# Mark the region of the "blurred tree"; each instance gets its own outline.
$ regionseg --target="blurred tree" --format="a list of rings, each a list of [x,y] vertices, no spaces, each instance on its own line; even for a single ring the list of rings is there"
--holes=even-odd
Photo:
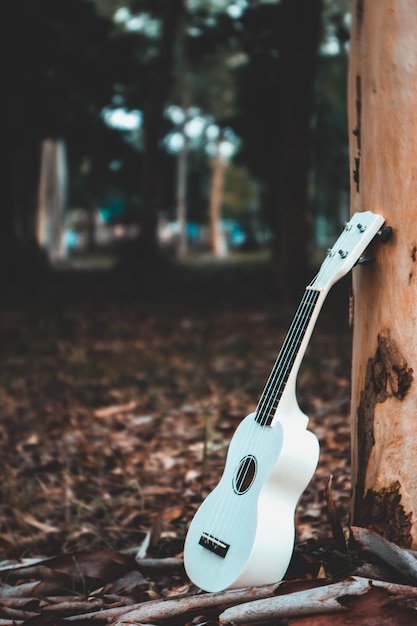
[[[306,263],[310,216],[307,183],[310,161],[310,129],[316,52],[319,38],[321,0],[289,0],[249,3],[242,0],[189,0],[186,8],[183,0],[62,0],[59,4],[51,0],[17,0],[9,7],[15,65],[10,88],[14,150],[15,185],[4,231],[4,259],[19,240],[25,246],[33,240],[40,143],[45,138],[66,140],[71,178],[71,202],[93,205],[99,197],[111,196],[117,188],[130,195],[143,222],[142,243],[148,252],[155,251],[157,211],[175,202],[173,158],[163,152],[162,140],[170,125],[164,114],[167,104],[190,102],[210,114],[219,126],[232,125],[244,142],[240,160],[260,183],[264,209],[275,232],[280,286],[300,284]],[[139,110],[143,113],[142,137],[133,145],[103,123],[102,108],[108,106]],[[207,162],[200,155],[194,154],[189,168],[187,196],[195,198],[190,209],[195,216],[209,187]],[[101,8],[101,17],[94,9]]]
[[[127,108],[139,108],[143,113],[143,150],[141,192],[141,228],[140,241],[136,251],[140,257],[157,254],[157,212],[161,204],[159,184],[163,159],[161,142],[166,125],[164,113],[172,87],[175,69],[176,49],[180,35],[180,26],[184,9],[184,0],[131,0],[129,13],[138,16],[138,32],[131,35],[131,40],[136,41],[143,37],[147,38],[145,54],[138,55],[143,81],[134,81],[134,75],[130,74],[129,81],[124,90],[123,99]],[[151,16],[151,20],[146,21],[143,16]]]
[[[47,253],[50,260],[55,261],[64,258],[63,234],[65,203],[66,203],[67,181],[66,152],[63,142],[48,139],[42,142],[41,159],[41,166],[39,186],[37,220],[36,230],[38,242]]]
[[[6,270],[17,266],[19,258],[36,249],[35,238],[36,205],[39,176],[41,141],[46,138],[61,139],[71,138],[71,146],[75,153],[87,149],[95,130],[105,129],[100,120],[100,110],[111,98],[115,72],[117,68],[110,35],[112,24],[97,15],[93,5],[87,0],[63,0],[58,3],[51,0],[40,0],[34,3],[29,0],[17,0],[7,4],[8,22],[12,30],[10,41],[13,66],[6,95],[10,109],[12,144],[12,163],[13,173],[8,182],[11,188],[7,219],[0,231],[1,269]],[[87,136],[83,136],[82,130],[88,128]],[[94,137],[97,144],[99,134]]]
[[[225,89],[217,101],[222,104],[220,111],[224,123],[229,123],[243,140],[238,159],[260,183],[264,213],[275,234],[276,262],[279,286],[284,294],[291,285],[297,296],[304,283],[308,266],[308,246],[311,236],[312,213],[309,192],[309,178],[311,170],[311,133],[314,99],[314,84],[321,29],[322,0],[283,0],[279,2],[233,3],[217,2],[217,9],[213,8],[214,3],[199,1],[194,2],[193,28],[194,36],[189,39],[190,58],[197,64],[212,58],[222,59],[220,72],[215,74],[216,80],[226,69],[229,83],[234,89]],[[228,84],[211,80],[209,85]]]
[[[187,251],[187,190],[189,147],[189,143],[186,128],[191,102],[191,86],[189,78],[188,65],[188,59],[186,47],[187,31],[187,15],[188,5],[187,0],[183,0],[183,10],[180,18],[178,30],[177,43],[175,47],[175,54],[176,86],[180,93],[179,98],[183,115],[183,121],[181,127],[182,145],[180,148],[178,158],[176,194],[176,215],[178,227],[179,242],[177,248],[177,254],[179,258],[185,258]]]
[[[340,231],[340,226],[349,216],[349,169],[347,119],[347,65],[350,19],[350,0],[324,0],[323,13],[323,33],[318,60],[314,99],[314,120],[312,138],[312,148],[313,182],[311,194],[316,225],[318,244],[327,245],[327,237],[332,241]]]
[[[314,188],[312,196],[315,217],[326,225],[326,232],[333,238],[340,230],[340,225],[348,218],[349,212],[348,205],[349,187],[348,147],[346,93],[347,81],[347,56],[345,52],[332,55],[321,55],[318,63],[317,82],[315,90],[315,100],[314,125],[312,135],[312,157]]]
[[[129,108],[139,108],[143,113],[143,166],[141,192],[141,219],[142,235],[137,251],[148,254],[156,249],[156,232],[157,212],[163,204],[161,196],[165,174],[163,168],[162,139],[167,130],[167,121],[163,118],[169,104],[174,104],[182,110],[184,117],[181,128],[176,131],[182,133],[183,147],[174,152],[178,157],[176,201],[181,232],[181,252],[185,253],[185,232],[187,199],[190,194],[194,195],[198,187],[194,184],[188,185],[190,166],[195,174],[197,163],[202,163],[195,153],[190,158],[185,128],[190,119],[191,108],[195,111],[200,108],[214,119],[232,113],[230,105],[233,83],[229,68],[225,67],[224,59],[228,46],[219,51],[212,46],[206,47],[204,33],[199,26],[201,20],[211,31],[216,30],[217,20],[208,19],[207,5],[212,3],[177,1],[173,2],[141,0],[131,0],[124,9],[120,8],[115,17],[123,24],[125,29],[138,30],[130,35],[133,40],[139,36],[148,36],[148,50],[146,55],[141,55],[143,72],[146,79],[142,82],[133,81],[126,85],[123,92],[123,103]],[[102,8],[108,11],[119,3],[106,2]],[[206,169],[203,165],[201,189],[205,186]],[[194,208],[202,204],[201,197],[194,204]]]
[[[143,238],[148,250],[156,247],[156,212],[162,205],[159,188],[163,188],[162,156],[159,144],[165,130],[163,111],[168,102],[175,102],[184,108],[184,102],[199,106],[220,124],[231,123],[245,140],[241,160],[262,183],[265,212],[276,234],[277,263],[280,287],[290,284],[299,286],[303,282],[308,252],[310,213],[307,184],[310,165],[310,128],[312,112],[315,62],[320,32],[321,0],[273,3],[215,2],[208,0],[191,0],[185,7],[182,0],[173,3],[162,0],[131,0],[123,10],[120,2],[96,0],[105,10],[114,12],[116,7],[126,15],[125,26],[131,30],[132,58],[140,59],[142,79],[125,84],[121,95],[127,108],[137,108],[143,111],[144,148],[141,194],[141,204],[144,222]],[[186,175],[182,158],[182,190],[178,197],[184,202]],[[235,80],[238,85],[238,99],[235,98]],[[135,72],[129,71],[130,81]],[[196,187],[191,184],[189,194]]]
[[[269,223],[275,234],[275,251],[279,287],[284,295],[298,297],[299,291],[305,283],[308,264],[308,244],[310,240],[311,214],[308,191],[308,181],[311,163],[311,124],[313,112],[313,91],[318,50],[321,32],[321,0],[283,0],[276,4],[255,4],[242,15],[240,38],[247,60],[237,70],[239,108],[236,128],[244,143],[240,158],[263,185],[263,205]]]

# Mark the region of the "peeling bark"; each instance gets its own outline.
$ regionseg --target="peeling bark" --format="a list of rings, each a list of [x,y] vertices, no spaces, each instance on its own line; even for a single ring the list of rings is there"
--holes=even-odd
[[[360,403],[357,410],[359,457],[362,461],[361,468],[357,475],[354,524],[367,527],[375,530],[388,539],[393,540],[400,535],[402,545],[411,546],[410,530],[411,526],[410,520],[411,514],[406,514],[401,504],[400,484],[398,481],[377,492],[369,489],[365,492],[366,471],[368,467],[372,450],[375,444],[374,428],[375,410],[376,403],[383,403],[388,397],[395,397],[401,402],[409,390],[413,380],[413,371],[408,365],[398,346],[388,332],[384,334],[378,334],[378,346],[374,357],[368,360],[366,371],[364,388],[360,395]]]
[[[356,155],[354,159],[353,180],[355,184],[357,193],[359,193],[360,186],[359,181],[361,145],[361,78],[358,74],[355,81],[356,89],[356,96],[355,100],[356,106],[356,126],[352,132],[356,139]]]
[[[389,541],[397,542],[404,547],[410,548],[412,539],[410,534],[411,528],[411,512],[406,513],[401,503],[401,484],[397,481],[377,492],[369,489],[362,501],[356,508],[357,513],[357,519],[354,523],[360,524],[376,532]]]
[[[385,389],[387,396],[392,395],[402,401],[410,388],[413,378],[413,369],[408,367],[407,362],[396,343],[389,335],[385,336],[379,333],[378,338],[378,348],[383,369],[381,371],[383,378],[380,383],[385,382]]]

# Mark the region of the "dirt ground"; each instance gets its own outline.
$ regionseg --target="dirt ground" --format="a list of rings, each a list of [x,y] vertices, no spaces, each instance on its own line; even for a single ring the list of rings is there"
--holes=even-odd
[[[0,460],[2,480],[0,486],[0,561],[42,556],[50,557],[87,549],[125,551],[141,548],[149,557],[181,556],[184,535],[196,507],[217,483],[223,469],[227,445],[239,421],[255,407],[297,306],[283,307],[274,285],[274,274],[267,264],[239,264],[160,269],[152,272],[143,267],[135,276],[112,272],[53,272],[40,283],[26,282],[3,294],[0,310],[1,381],[0,390]],[[328,295],[298,376],[298,400],[321,444],[318,469],[299,503],[297,514],[297,546],[325,542],[331,534],[324,486],[332,474],[333,495],[344,529],[348,524],[350,485],[350,333],[348,323],[348,281],[344,279]]]

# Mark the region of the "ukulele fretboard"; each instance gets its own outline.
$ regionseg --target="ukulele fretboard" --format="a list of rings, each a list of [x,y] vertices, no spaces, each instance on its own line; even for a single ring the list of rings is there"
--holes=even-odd
[[[306,289],[288,332],[264,389],[257,407],[255,420],[262,426],[270,426],[290,375],[310,322],[320,294],[320,291],[312,289]]]

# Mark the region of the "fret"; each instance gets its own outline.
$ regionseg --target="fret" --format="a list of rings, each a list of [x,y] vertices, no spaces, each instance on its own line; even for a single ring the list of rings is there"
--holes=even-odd
[[[319,298],[320,292],[310,289],[306,289],[296,314],[273,367],[258,404],[255,420],[262,426],[266,426],[270,425],[272,421],[297,357],[304,338]]]

